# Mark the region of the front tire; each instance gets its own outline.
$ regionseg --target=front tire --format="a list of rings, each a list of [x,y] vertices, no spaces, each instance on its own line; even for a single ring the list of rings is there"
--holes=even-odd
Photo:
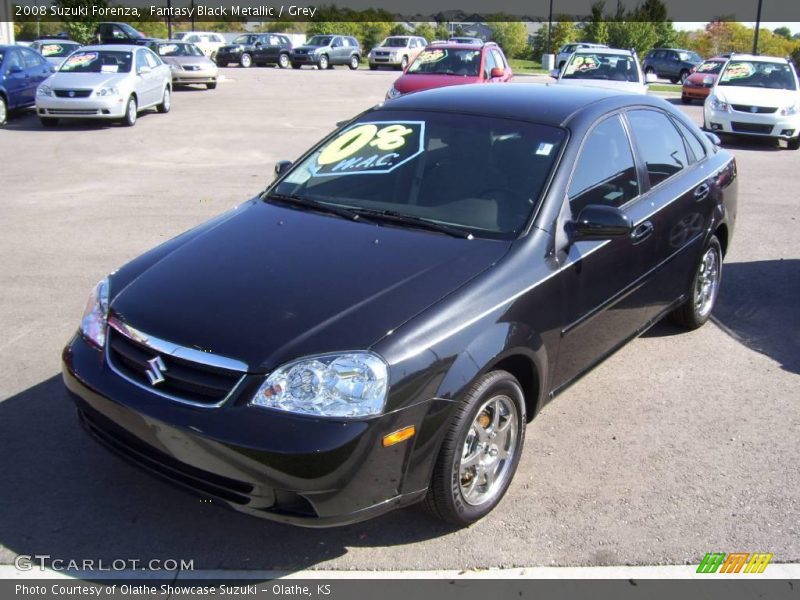
[[[5,98],[2,96],[0,96],[0,127],[5,126],[7,122],[8,112],[8,107]]]
[[[165,86],[162,97],[162,101],[156,107],[159,113],[165,114],[169,112],[171,108],[171,91],[169,86]]]
[[[405,71],[408,66],[409,62],[409,60],[407,56],[403,56],[399,67],[401,71]]]
[[[678,80],[680,84],[683,84],[689,75],[689,72],[686,70],[682,70],[679,75],[679,76]]]
[[[687,301],[670,314],[670,318],[677,324],[691,330],[697,329],[707,322],[715,305],[721,281],[722,271],[722,253],[721,246],[716,236],[712,236],[709,241],[701,257],[695,272]]]
[[[251,67],[253,63],[251,55],[248,53],[243,53],[240,58],[240,67],[245,68],[249,68]]]
[[[357,70],[359,67],[359,56],[357,55],[353,55],[350,60],[349,65],[350,70]]]
[[[290,66],[290,62],[288,54],[282,53],[279,56],[278,64],[281,69],[285,69],[289,67]]]
[[[211,90],[216,89],[217,85],[217,81],[212,81],[214,82],[207,82],[206,85],[207,89]]]
[[[461,526],[466,526],[486,516],[500,501],[506,492],[516,470],[522,451],[525,432],[525,406],[523,393],[518,380],[506,371],[496,370],[484,375],[473,384],[457,407],[448,428],[434,468],[430,485],[423,504],[424,508],[436,518]]]
[[[787,145],[788,149],[792,150],[796,150],[800,149],[800,137],[796,138],[794,138],[787,140]]]
[[[121,123],[123,126],[130,127],[134,126],[138,118],[138,106],[135,97],[130,96],[126,105],[126,110],[125,115],[121,118]]]
[[[319,57],[318,62],[318,68],[321,70],[326,70],[330,67],[329,62],[328,56],[323,54]]]

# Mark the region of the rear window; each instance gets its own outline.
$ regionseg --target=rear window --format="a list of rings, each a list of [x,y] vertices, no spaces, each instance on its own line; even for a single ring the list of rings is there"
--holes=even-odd
[[[697,67],[696,72],[707,74],[718,74],[722,68],[725,62],[717,61],[706,61]]]
[[[573,55],[566,67],[561,79],[581,79],[635,82],[640,82],[637,63],[631,56],[597,53],[590,53],[582,52]]]
[[[41,45],[40,53],[45,57],[63,57],[67,56],[72,52],[79,47],[77,44],[73,44],[51,43],[49,42]]]

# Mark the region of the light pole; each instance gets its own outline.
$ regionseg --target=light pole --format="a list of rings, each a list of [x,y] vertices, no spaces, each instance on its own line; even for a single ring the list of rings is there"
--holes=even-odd
[[[548,29],[547,46],[547,54],[552,54],[551,44],[552,30],[553,8],[553,0],[550,0],[549,5]]]
[[[761,18],[762,4],[762,0],[758,0],[757,14],[757,18],[754,35],[752,55],[758,55],[758,47],[759,33]]]
[[[168,16],[167,15],[168,35],[168,39],[172,39],[173,35],[172,28],[172,4],[171,0],[167,0]]]

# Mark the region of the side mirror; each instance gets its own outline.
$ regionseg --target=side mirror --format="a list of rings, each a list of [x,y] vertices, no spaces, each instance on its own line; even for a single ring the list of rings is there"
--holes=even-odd
[[[587,205],[581,211],[575,223],[575,239],[586,240],[602,240],[629,235],[632,230],[632,224],[629,217],[617,207],[601,205]]]
[[[292,165],[292,161],[286,160],[279,160],[275,165],[274,170],[276,178],[280,177],[290,169]]]
[[[718,135],[715,134],[715,133],[708,131],[703,132],[706,136],[712,143],[715,147],[717,147],[721,146],[721,140]]]
[[[151,67],[147,66],[143,66],[138,69],[137,73],[138,75],[142,75],[150,73],[152,71]]]
[[[491,69],[490,76],[492,78],[501,78],[505,76],[505,71],[503,68],[499,67],[495,67]]]
[[[645,74],[645,84],[649,84],[656,83],[658,79],[657,75],[654,73],[649,73]]]
[[[560,70],[558,69],[552,69],[549,73],[550,76],[556,79],[558,78],[560,74]]]

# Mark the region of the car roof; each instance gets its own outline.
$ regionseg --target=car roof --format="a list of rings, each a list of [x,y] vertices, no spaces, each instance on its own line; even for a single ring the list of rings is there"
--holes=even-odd
[[[731,55],[730,60],[746,60],[754,62],[779,62],[788,64],[789,61],[784,57],[780,57],[760,55],[744,54],[735,53]]]
[[[146,47],[141,45],[115,44],[106,44],[102,45],[90,45],[82,47],[81,50],[92,51],[92,50],[101,51],[113,51],[132,52],[138,49],[146,49]]]
[[[635,54],[630,50],[626,50],[613,48],[601,47],[587,47],[583,48],[580,48],[575,51],[575,54],[591,53],[592,54],[605,54],[623,56],[632,56]]]
[[[562,124],[574,114],[596,102],[617,99],[620,106],[631,104],[649,104],[658,105],[658,99],[622,91],[596,87],[570,86],[552,84],[523,83],[506,85],[468,85],[450,86],[404,95],[380,105],[379,110],[411,110],[475,114],[482,116],[523,120],[557,126]]]

